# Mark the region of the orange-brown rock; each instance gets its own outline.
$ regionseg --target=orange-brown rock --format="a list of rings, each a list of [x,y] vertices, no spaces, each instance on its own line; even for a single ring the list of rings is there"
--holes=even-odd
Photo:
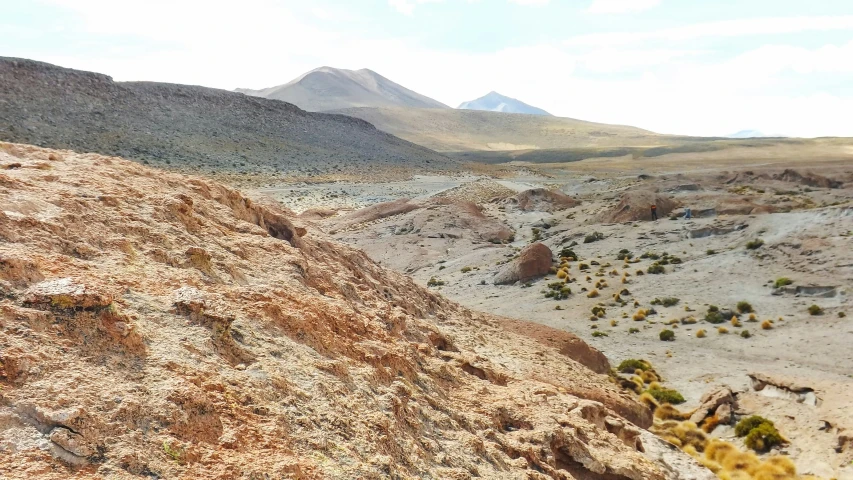
[[[326,240],[322,233],[295,225],[288,211],[250,200],[230,188],[204,180],[159,171],[116,158],[0,143],[0,163],[21,162],[22,168],[5,171],[0,195],[17,200],[5,203],[0,218],[0,258],[14,258],[37,267],[41,280],[28,267],[2,270],[13,292],[0,301],[0,475],[11,479],[128,478],[369,478],[610,479],[650,480],[676,478],[660,461],[645,457],[641,429],[618,412],[637,404],[607,380],[548,344],[501,327],[497,321],[458,306],[373,263],[362,252]],[[27,168],[36,162],[47,162],[49,167]]]
[[[524,282],[547,274],[552,265],[552,252],[548,247],[540,242],[536,242],[523,248],[518,256],[500,270],[494,278],[494,283],[498,285],[515,283],[519,281]]]

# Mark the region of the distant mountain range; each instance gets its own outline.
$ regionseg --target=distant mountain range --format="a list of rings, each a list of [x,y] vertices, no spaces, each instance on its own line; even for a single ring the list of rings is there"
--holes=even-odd
[[[302,75],[285,84],[260,90],[238,89],[236,91],[244,94],[289,102],[305,110],[312,111],[323,111],[357,107],[400,107],[450,109],[447,105],[408,89],[368,69],[348,70],[329,67],[321,67]]]
[[[786,135],[776,134],[766,134],[758,130],[747,129],[739,131],[733,134],[727,135],[727,138],[739,139],[756,138],[775,138],[786,137]]]
[[[509,113],[514,113],[538,115],[551,116],[547,111],[532,106],[513,98],[507,97],[496,92],[492,91],[486,95],[475,100],[462,103],[457,109],[470,110],[476,110]]]

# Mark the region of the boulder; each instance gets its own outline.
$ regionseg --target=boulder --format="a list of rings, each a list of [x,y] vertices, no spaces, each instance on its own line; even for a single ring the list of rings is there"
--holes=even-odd
[[[536,242],[524,248],[516,259],[504,266],[497,274],[494,280],[495,285],[511,284],[519,281],[524,282],[546,274],[552,265],[552,253],[550,249],[542,243]]]
[[[70,277],[40,282],[34,285],[25,294],[25,304],[30,305],[47,306],[51,308],[93,310],[108,307],[113,301],[112,296],[95,288],[74,282]]]
[[[525,211],[538,211],[549,212],[567,209],[579,205],[579,201],[558,191],[554,191],[543,188],[537,188],[524,191],[516,195],[514,198],[519,209]]]
[[[604,212],[599,220],[603,223],[613,223],[643,220],[651,220],[651,213],[650,209],[651,205],[657,205],[658,219],[664,219],[670,215],[672,211],[680,206],[679,202],[657,192],[649,190],[635,190],[624,193],[618,204],[609,210]]]
[[[732,391],[729,387],[725,386],[706,392],[700,399],[700,407],[696,409],[690,418],[690,421],[698,424],[715,413],[725,414],[728,411],[728,421],[731,422],[731,413],[734,408],[736,400]],[[725,418],[720,418],[720,424],[727,423]],[[727,405],[728,408],[723,408],[720,412],[722,405]]]

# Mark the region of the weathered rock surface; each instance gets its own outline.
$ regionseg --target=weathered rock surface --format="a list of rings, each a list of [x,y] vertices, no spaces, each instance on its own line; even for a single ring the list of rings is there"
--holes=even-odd
[[[550,190],[543,188],[537,188],[524,191],[513,197],[519,209],[525,211],[537,211],[550,212],[562,210],[576,206],[581,202],[569,196],[557,191]]]
[[[651,205],[656,205],[658,217],[663,220],[675,209],[680,206],[679,202],[667,196],[651,190],[632,190],[623,194],[618,204],[608,211],[602,214],[600,220],[605,223],[610,223],[643,220],[651,220]]]
[[[543,275],[547,274],[552,265],[553,255],[550,249],[539,241],[524,248],[516,258],[502,268],[495,277],[494,281],[495,285],[511,284],[519,281],[524,282]]]
[[[27,212],[4,209],[0,215],[0,258],[17,258],[36,264],[44,278],[33,285],[5,271],[15,294],[0,301],[0,475],[4,478],[304,478],[666,479],[672,478],[670,468],[643,455],[643,432],[627,417],[642,408],[607,380],[545,342],[504,329],[496,319],[463,308],[414,284],[410,279],[377,266],[361,252],[326,240],[322,233],[299,225],[287,211],[257,203],[220,184],[150,169],[122,159],[0,143],[0,163],[20,162],[23,167],[2,174],[3,194],[34,200]]]

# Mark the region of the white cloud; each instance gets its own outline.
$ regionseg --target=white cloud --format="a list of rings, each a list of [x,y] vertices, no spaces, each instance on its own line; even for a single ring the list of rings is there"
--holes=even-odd
[[[846,118],[853,109],[853,96],[829,95],[813,85],[830,78],[848,82],[853,74],[853,42],[812,48],[781,44],[767,45],[710,64],[703,51],[618,42],[587,48],[584,41],[569,45],[543,43],[488,52],[449,51],[423,48],[407,38],[376,38],[319,28],[272,0],[243,0],[241,9],[214,8],[206,1],[149,0],[146,4],[105,0],[50,0],[67,6],[79,14],[79,21],[69,25],[69,30],[93,45],[124,45],[113,39],[139,38],[132,53],[102,49],[71,56],[49,55],[34,42],[22,42],[6,55],[33,58],[68,67],[105,73],[119,80],[144,80],[194,84],[231,89],[236,87],[259,88],[282,84],[320,65],[354,69],[368,67],[411,89],[453,106],[495,90],[562,116],[609,123],[627,124],[665,133],[720,135],[746,128],[804,136],[831,135],[853,136],[853,125]],[[679,38],[710,34],[720,28],[719,23],[661,34],[654,38]],[[805,17],[805,28],[844,28],[845,18]],[[794,28],[788,22],[759,21],[765,30]],[[796,89],[788,88],[791,80],[802,84]],[[166,5],[173,14],[161,15]],[[318,13],[307,10],[308,20]]]
[[[396,9],[399,12],[403,14],[408,16],[412,16],[417,5],[428,3],[438,3],[444,0],[388,0],[389,5]]]
[[[523,6],[545,6],[549,4],[551,0],[508,0],[508,2]]]
[[[853,30],[853,14],[845,16],[814,16],[744,19],[702,23],[652,31],[599,33],[579,36],[568,39],[564,44],[581,46],[628,45],[651,40],[681,41],[707,37],[732,37],[752,35],[786,34],[810,31]]]
[[[585,10],[589,13],[598,14],[622,14],[639,12],[650,9],[659,5],[662,0],[593,0],[592,4]]]

